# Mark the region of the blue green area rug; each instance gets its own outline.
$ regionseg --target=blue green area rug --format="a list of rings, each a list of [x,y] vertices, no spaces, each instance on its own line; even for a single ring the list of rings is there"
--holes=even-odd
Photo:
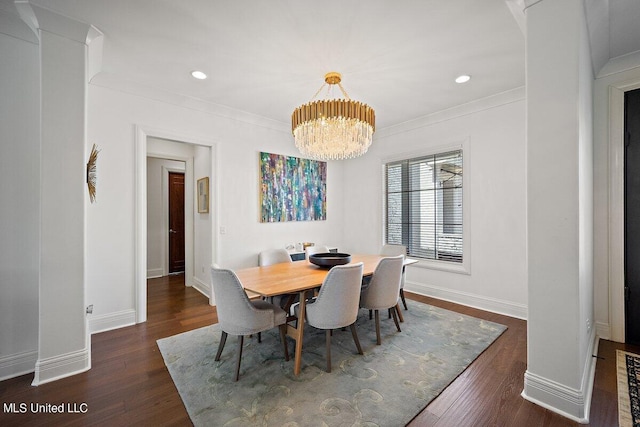
[[[403,426],[411,420],[497,338],[506,330],[505,326],[424,304],[411,302],[408,311],[403,311],[405,321],[401,324],[402,332],[397,332],[393,320],[381,315],[382,346],[375,345],[375,321],[369,320],[368,311],[361,310],[357,323],[358,333],[365,355],[357,354],[349,328],[332,332],[332,373],[325,372],[325,333],[307,325],[304,338],[301,375],[293,376],[293,350],[295,341],[288,341],[292,360],[285,362],[277,328],[262,334],[262,343],[257,343],[257,337],[245,340],[239,382],[233,382],[236,356],[236,337],[229,337],[220,361],[214,361],[221,333],[216,324],[159,340],[158,345],[168,369],[193,423],[197,426]]]

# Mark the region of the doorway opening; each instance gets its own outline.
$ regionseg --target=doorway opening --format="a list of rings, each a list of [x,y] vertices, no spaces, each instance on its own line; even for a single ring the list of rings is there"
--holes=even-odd
[[[624,168],[625,146],[625,93],[635,90],[640,88],[640,82],[637,78],[608,85],[609,98],[608,107],[608,179],[608,261],[608,325],[603,325],[601,336],[607,337],[613,341],[624,343],[626,339],[625,322],[625,206],[624,187],[625,183]]]
[[[178,135],[162,130],[143,129],[136,126],[136,262],[136,324],[147,320],[147,282],[149,278],[168,276],[170,271],[182,271],[185,286],[194,288],[209,299],[209,305],[214,304],[210,283],[210,266],[216,261],[217,245],[217,237],[213,231],[217,228],[218,215],[216,199],[217,191],[216,144],[209,140],[187,135]],[[170,172],[182,173],[184,177],[183,191],[184,195],[184,261],[173,267],[169,267],[169,235],[177,234],[168,230],[176,230],[169,226],[169,210],[168,193]],[[148,206],[148,183],[157,179],[157,175],[151,176],[152,170],[147,168],[149,159],[162,159],[181,163],[185,166],[165,166],[159,173],[166,178],[167,200],[165,209],[156,210]],[[198,213],[195,194],[196,180],[208,177],[210,183],[209,194],[211,202],[209,211],[205,213]],[[157,245],[153,243],[152,228],[148,226],[154,215],[165,219],[165,228],[160,237],[165,243]],[[152,264],[149,259],[153,251],[164,251],[160,258],[166,262]]]

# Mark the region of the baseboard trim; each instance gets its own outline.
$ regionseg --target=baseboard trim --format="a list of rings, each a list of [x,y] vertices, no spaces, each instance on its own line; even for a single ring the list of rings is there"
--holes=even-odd
[[[35,366],[35,373],[32,385],[37,386],[87,371],[91,368],[91,357],[89,348],[85,348],[77,351],[61,355],[43,359],[37,359]]]
[[[407,281],[405,285],[405,289],[411,292],[475,308],[520,319],[526,320],[528,315],[528,310],[526,305],[503,300],[447,289],[421,283]]]
[[[610,340],[611,338],[611,331],[610,324],[608,323],[600,322],[596,322],[596,333],[599,338],[602,339]]]
[[[192,277],[193,284],[192,282],[192,287],[197,290],[201,293],[208,298],[210,298],[211,293],[211,289],[210,285],[203,282],[196,277]]]
[[[32,351],[24,352],[2,357],[0,359],[0,381],[35,372],[35,367],[38,357],[38,353],[37,349]]]
[[[524,377],[524,389],[521,394],[523,398],[529,401],[581,424],[588,424],[595,374],[597,349],[599,341],[595,331],[592,331],[589,349],[587,353],[580,391],[532,373],[527,370]]]
[[[125,310],[118,312],[99,315],[90,315],[88,324],[90,334],[94,334],[124,327],[136,324],[136,314],[135,310],[131,309],[129,310]]]
[[[147,272],[147,279],[150,279],[163,277],[163,270],[162,268],[159,268],[155,269],[148,269]]]

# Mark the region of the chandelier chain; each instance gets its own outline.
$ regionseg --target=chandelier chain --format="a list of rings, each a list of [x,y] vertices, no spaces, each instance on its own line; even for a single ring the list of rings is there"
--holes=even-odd
[[[350,98],[346,91],[343,87],[339,81],[337,84],[339,87],[342,93],[346,99],[350,99]]]
[[[351,99],[346,91],[340,82],[332,84],[325,83],[321,86],[311,99],[312,101],[316,99],[325,86],[327,86],[327,95],[325,96],[329,96],[331,88],[331,86],[337,85],[345,99],[349,100]]]
[[[326,85],[327,87],[327,83],[324,83],[318,90],[312,98],[312,101],[315,100],[318,95],[322,90]]]

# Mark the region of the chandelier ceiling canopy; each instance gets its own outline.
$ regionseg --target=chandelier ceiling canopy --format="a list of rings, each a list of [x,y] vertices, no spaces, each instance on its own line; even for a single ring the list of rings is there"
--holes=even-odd
[[[341,84],[341,75],[335,71],[325,74],[325,82],[316,93],[310,102],[295,109],[292,115],[292,131],[296,146],[303,155],[320,160],[339,160],[357,157],[366,153],[371,144],[373,134],[375,130],[375,114],[374,109],[365,104],[357,101],[351,100]],[[330,95],[333,86],[337,86],[344,98],[332,99],[314,100],[328,84],[327,95]]]

